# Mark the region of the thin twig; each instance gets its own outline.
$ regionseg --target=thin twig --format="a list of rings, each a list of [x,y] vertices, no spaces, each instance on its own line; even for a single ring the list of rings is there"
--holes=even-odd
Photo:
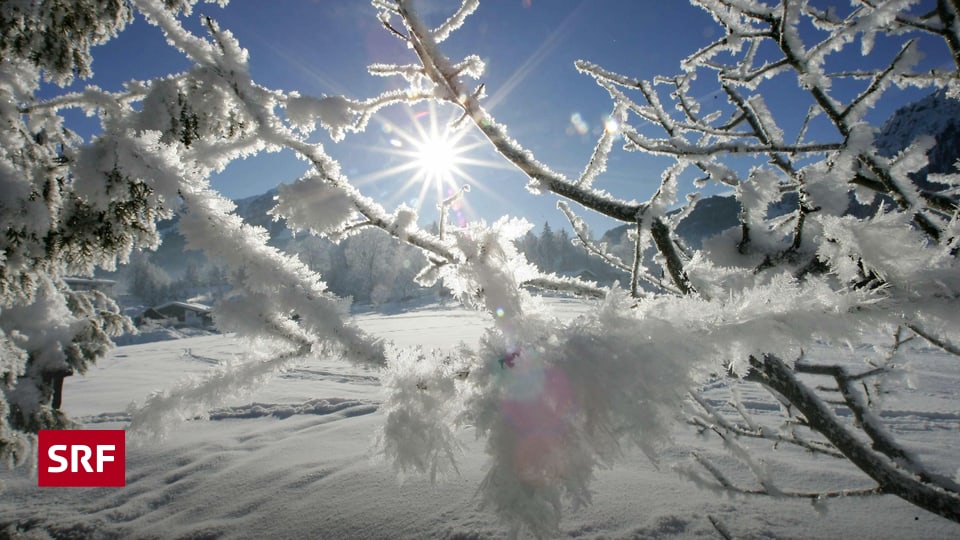
[[[960,347],[943,338],[941,338],[932,333],[925,330],[917,324],[908,324],[906,327],[930,343],[945,351],[957,356],[960,356]]]

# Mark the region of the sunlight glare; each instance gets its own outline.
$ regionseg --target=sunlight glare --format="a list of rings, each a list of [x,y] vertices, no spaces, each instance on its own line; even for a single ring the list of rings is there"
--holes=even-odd
[[[432,134],[416,143],[414,152],[412,156],[417,168],[424,176],[426,181],[432,181],[439,183],[451,178],[457,167],[459,150],[456,145],[456,140],[444,134]]]
[[[453,224],[463,227],[473,214],[470,201],[461,195],[473,186],[485,197],[507,205],[498,192],[486,185],[492,170],[514,171],[513,166],[498,159],[472,158],[471,153],[486,145],[486,140],[474,136],[468,140],[470,130],[456,126],[454,120],[463,114],[451,110],[449,115],[438,111],[432,101],[426,109],[418,112],[408,111],[409,123],[400,124],[382,120],[380,145],[369,147],[370,151],[388,154],[387,166],[356,178],[357,185],[372,184],[393,178],[402,177],[402,184],[393,189],[397,201],[403,201],[419,213],[426,208],[441,208],[443,202],[460,192],[460,196],[446,204],[447,211],[453,212]],[[484,170],[483,176],[477,179],[470,172]]]

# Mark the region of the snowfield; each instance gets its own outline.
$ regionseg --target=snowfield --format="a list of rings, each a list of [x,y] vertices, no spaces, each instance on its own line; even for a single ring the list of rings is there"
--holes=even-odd
[[[32,472],[21,468],[0,473],[0,536],[75,538],[502,538],[510,533],[480,507],[475,495],[487,469],[483,443],[468,430],[461,434],[466,450],[459,463],[460,475],[433,483],[419,476],[399,478],[389,464],[377,459],[369,451],[383,419],[377,408],[384,398],[377,374],[331,358],[317,357],[270,379],[251,395],[234,398],[205,418],[187,419],[162,440],[127,440],[127,487],[118,489],[38,488]],[[702,435],[678,422],[675,448],[665,448],[656,464],[635,449],[625,448],[620,464],[596,474],[592,506],[567,511],[561,525],[563,538],[720,538],[711,517],[737,538],[959,538],[960,526],[890,496],[841,498],[814,505],[804,500],[732,496],[697,487],[674,471],[673,464],[689,462],[688,452],[679,447],[698,447],[724,465],[726,459],[716,436]],[[88,429],[123,429],[129,419],[127,407],[154,391],[170,387],[183,377],[200,375],[239,356],[247,345],[229,334],[120,346],[83,377],[71,377],[66,381],[64,409]],[[910,393],[884,396],[884,419],[895,435],[914,448],[942,474],[956,478],[960,457],[960,361],[914,340],[903,364]],[[444,348],[477,341],[488,323],[483,315],[459,308],[434,305],[355,315],[363,329],[399,344]],[[813,490],[871,486],[869,479],[843,461],[809,455],[762,440],[741,440],[742,444],[760,453],[783,489]],[[778,426],[777,405],[763,389],[746,385],[741,389],[741,402],[760,422]],[[705,394],[712,405],[733,414],[727,380],[710,384]],[[588,307],[575,301],[551,299],[548,303],[559,317],[572,317]],[[854,363],[886,340],[879,336],[872,342],[829,353],[843,354]],[[748,472],[733,470],[732,479],[750,482]],[[836,406],[837,415],[850,415],[846,409]]]

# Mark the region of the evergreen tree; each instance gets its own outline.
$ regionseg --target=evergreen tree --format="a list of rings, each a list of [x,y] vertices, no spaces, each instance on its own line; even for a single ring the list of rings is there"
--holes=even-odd
[[[146,253],[136,257],[125,270],[129,291],[150,305],[156,305],[170,299],[173,282],[169,275],[161,268],[152,262],[150,258]]]
[[[559,258],[559,248],[557,239],[553,231],[548,222],[545,222],[538,240],[538,254],[537,263],[540,269],[546,272],[552,272],[556,271]]]
[[[569,233],[565,229],[561,229],[556,235],[557,255],[557,261],[556,265],[557,271],[564,272],[573,270],[574,258],[574,250]]]
[[[539,238],[531,231],[527,231],[520,240],[518,248],[528,260],[536,264],[539,262]]]
[[[187,289],[187,290],[203,286],[205,284],[201,275],[200,265],[195,262],[189,262],[185,268],[183,277],[181,278],[182,288]]]

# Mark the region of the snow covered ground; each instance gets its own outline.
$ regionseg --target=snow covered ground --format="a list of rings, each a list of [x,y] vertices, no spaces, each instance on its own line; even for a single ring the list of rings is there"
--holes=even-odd
[[[251,395],[236,398],[204,419],[188,420],[163,441],[128,441],[126,488],[38,488],[30,471],[19,469],[0,473],[0,536],[21,533],[28,537],[107,538],[500,538],[508,533],[490,514],[477,507],[476,491],[485,471],[484,445],[467,430],[461,435],[466,449],[460,463],[461,475],[434,484],[419,476],[399,479],[389,464],[374,459],[368,450],[383,419],[377,408],[383,397],[377,374],[333,359],[312,359],[274,378]],[[671,464],[689,459],[682,446],[703,447],[706,454],[724,458],[715,441],[678,425],[675,449],[666,449],[656,465],[637,450],[626,449],[618,466],[597,473],[593,505],[564,514],[563,538],[720,538],[708,515],[720,520],[737,538],[959,538],[960,527],[891,496],[837,499],[816,507],[805,501],[731,496],[699,489],[671,469]],[[154,390],[168,388],[185,375],[201,374],[241,354],[244,345],[234,337],[217,335],[121,346],[84,377],[72,377],[66,381],[64,409],[88,428],[117,429],[125,427],[127,405]],[[960,361],[917,343],[908,356],[909,385],[904,393],[886,397],[884,418],[897,437],[919,448],[920,456],[953,478],[960,461]],[[487,323],[481,314],[436,305],[355,315],[364,329],[400,344],[444,347],[476,342]],[[742,443],[762,454],[784,488],[805,489],[869,486],[869,480],[851,467],[828,457],[813,457],[786,449],[774,451],[771,443],[751,440]],[[775,407],[765,392],[746,387],[741,402],[760,419],[776,426]],[[558,316],[571,317],[586,307],[576,302],[553,299],[550,304]],[[717,383],[705,393],[719,408],[726,404],[726,383]],[[870,344],[841,351],[855,361]]]

